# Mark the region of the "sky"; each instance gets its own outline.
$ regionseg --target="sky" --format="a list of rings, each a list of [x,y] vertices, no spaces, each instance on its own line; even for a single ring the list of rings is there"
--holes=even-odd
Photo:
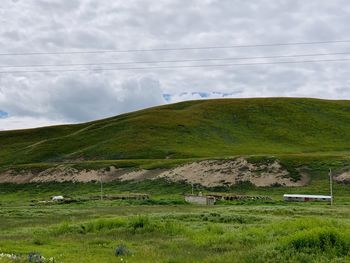
[[[0,10],[0,130],[19,129],[66,123],[78,123],[107,117],[148,107],[187,100],[221,98],[270,97],[309,97],[329,99],[350,99],[350,70],[349,61],[327,61],[312,63],[275,63],[289,61],[350,59],[350,42],[297,45],[265,46],[260,44],[342,41],[350,40],[348,26],[350,22],[350,6],[346,0],[254,0],[250,1],[242,0],[113,0],[2,0]],[[216,64],[247,64],[251,65],[211,66]],[[232,47],[226,48],[197,49],[198,47]],[[284,57],[280,56],[313,55],[305,57]],[[154,62],[133,64],[129,62]],[[255,58],[272,56],[276,58]],[[102,68],[110,70],[95,70]]]

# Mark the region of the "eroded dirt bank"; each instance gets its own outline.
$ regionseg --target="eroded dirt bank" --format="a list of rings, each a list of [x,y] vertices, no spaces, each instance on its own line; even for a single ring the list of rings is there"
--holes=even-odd
[[[335,176],[335,181],[342,183],[350,184],[350,170],[343,172],[339,175],[336,178]]]
[[[162,173],[157,177],[163,177],[172,181],[183,181],[194,184],[199,184],[210,187],[214,186],[231,185],[244,181],[248,181],[257,186],[268,186],[277,184],[287,186],[302,186],[308,183],[307,175],[301,174],[300,176],[300,180],[293,180],[290,175],[287,169],[282,166],[277,160],[269,163],[250,163],[244,157],[231,160],[210,160],[192,163],[180,166]]]
[[[140,180],[153,178],[165,170],[158,169],[150,170],[137,169],[139,170],[132,169],[116,168],[112,166],[104,169],[90,170],[85,169],[81,170],[63,165],[60,165],[40,172],[36,172],[28,170],[14,171],[16,170],[10,170],[0,173],[0,183],[24,183],[65,182],[69,181],[74,182],[90,182],[104,180],[102,181],[108,182],[118,180]]]
[[[90,170],[80,170],[64,165],[59,165],[55,167],[38,172],[27,170],[8,170],[0,173],[0,183],[24,183],[47,182],[64,182],[68,181],[75,182],[89,182],[102,180],[106,182],[110,181],[119,180],[123,181],[130,180],[158,179],[161,178],[175,182],[183,182],[195,184],[199,184],[210,187],[214,186],[233,185],[242,181],[248,181],[257,186],[283,185],[286,186],[302,186],[308,184],[308,178],[305,174],[301,173],[299,179],[292,178],[289,171],[277,160],[265,163],[253,163],[244,158],[235,158],[237,159],[219,160],[209,160],[190,163],[170,169],[155,169],[151,170],[124,168],[116,168],[112,166],[104,169]]]

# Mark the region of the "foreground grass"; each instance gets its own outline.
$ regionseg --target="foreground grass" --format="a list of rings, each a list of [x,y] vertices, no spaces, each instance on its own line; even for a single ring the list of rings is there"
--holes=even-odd
[[[188,205],[170,206],[99,206],[95,205],[82,208],[69,206],[22,209],[2,209],[2,218],[10,218],[18,224],[1,226],[0,252],[25,256],[34,251],[48,258],[54,257],[57,262],[114,262],[122,260],[126,262],[348,262],[350,258],[350,208],[345,206],[333,207],[326,205],[309,206],[304,204],[287,206],[275,205],[244,205],[205,207]],[[117,257],[114,250],[123,246],[125,254]],[[30,221],[22,220],[30,216]],[[9,259],[0,259],[1,263]]]
[[[326,170],[316,171],[312,176],[312,184],[306,187],[296,188],[273,187],[267,188],[256,188],[249,185],[241,185],[228,189],[221,189],[233,193],[244,194],[267,195],[273,198],[269,201],[244,201],[222,202],[212,207],[191,205],[184,203],[182,194],[190,191],[190,186],[183,184],[174,184],[163,181],[117,182],[105,185],[106,194],[137,192],[151,194],[151,200],[118,200],[112,201],[88,200],[89,196],[99,194],[99,184],[65,183],[14,185],[0,185],[0,262],[27,262],[28,255],[34,252],[43,256],[47,259],[54,258],[56,262],[350,262],[350,206],[349,187],[345,185],[335,184],[336,205],[332,207],[325,203],[286,203],[280,200],[284,192],[327,193]],[[79,201],[75,203],[67,204],[38,205],[31,200],[45,200],[56,194],[65,194]],[[1,253],[16,255],[18,259],[1,258]],[[220,189],[196,189],[196,191],[212,191]],[[116,251],[122,255],[115,256]]]

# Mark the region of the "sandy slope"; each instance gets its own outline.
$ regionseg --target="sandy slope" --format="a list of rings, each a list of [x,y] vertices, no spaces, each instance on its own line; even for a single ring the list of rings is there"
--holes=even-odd
[[[45,170],[41,172],[36,173],[29,171],[24,170],[20,171],[9,170],[5,172],[0,173],[0,183],[26,183],[49,182],[64,182],[68,181],[75,182],[85,182],[100,181],[101,179],[106,182],[117,180],[136,180],[152,178],[164,171],[159,169],[151,170],[140,170],[126,169],[116,168],[112,166],[107,169],[89,170],[80,170],[65,166],[66,165],[61,165],[56,167]]]
[[[307,184],[307,177],[303,176],[301,180],[294,182],[289,178],[289,172],[281,166],[281,164],[277,161],[266,164],[257,164],[249,163],[244,157],[232,160],[210,160],[192,163],[177,167],[161,174],[157,177],[163,177],[173,181],[183,181],[194,184],[199,184],[211,187],[211,186],[232,185],[240,181],[248,181],[257,186],[268,186],[278,184],[288,186],[301,186]]]
[[[348,171],[346,171],[340,174],[340,175],[335,178],[335,181],[343,183],[350,183],[350,170]]]
[[[233,185],[238,182],[243,181],[249,181],[257,186],[268,186],[278,184],[288,186],[301,186],[307,184],[308,180],[306,175],[302,175],[302,179],[295,182],[290,179],[288,171],[277,161],[266,163],[259,163],[257,164],[248,162],[245,158],[236,158],[238,159],[220,160],[209,160],[191,163],[179,166],[168,170],[162,169],[147,170],[141,169],[130,169],[110,167],[108,169],[90,170],[78,170],[64,165],[60,165],[40,172],[35,172],[23,170],[19,171],[10,170],[0,173],[0,183],[21,183],[44,182],[53,182],[51,181],[62,182],[68,181],[77,182],[88,182],[101,180],[105,181],[122,180],[120,181],[133,180],[156,179],[162,178],[171,181],[178,182],[178,181],[209,186]]]

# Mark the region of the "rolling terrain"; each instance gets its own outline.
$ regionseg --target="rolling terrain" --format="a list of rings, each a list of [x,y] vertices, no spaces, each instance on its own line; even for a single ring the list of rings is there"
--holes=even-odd
[[[151,108],[114,117],[82,124],[56,126],[33,129],[0,132],[0,169],[4,172],[0,173],[0,182],[17,182],[78,181],[85,182],[98,180],[102,176],[108,180],[120,179],[124,180],[135,179],[165,178],[205,185],[230,185],[241,180],[249,181],[261,186],[277,184],[292,185],[298,180],[305,179],[295,185],[303,185],[309,181],[301,172],[299,168],[311,161],[331,160],[340,162],[339,169],[348,165],[350,153],[350,101],[339,101],[297,98],[260,98],[256,99],[228,99],[191,101]],[[212,168],[200,161],[209,159],[231,159]],[[242,155],[246,164],[226,165],[230,162],[234,163]],[[174,172],[171,168],[189,163],[189,169],[180,168]],[[342,181],[349,181],[347,172],[342,175]],[[253,157],[261,160],[251,163],[248,159]],[[208,177],[201,179],[203,173]]]
[[[262,262],[350,262],[349,182],[350,176],[350,101],[283,98],[229,99],[185,102],[152,108],[89,123],[0,132],[0,262],[28,262],[28,258],[34,256],[42,262]],[[185,202],[184,194],[192,192],[210,195],[214,193],[267,197],[267,199],[220,200],[213,206],[202,206]],[[284,193],[329,195],[329,167],[334,170],[333,205],[325,202],[307,202],[295,203],[281,201]],[[141,194],[149,196],[148,200],[116,199],[110,197]],[[51,197],[61,194],[68,202],[52,202]]]
[[[339,101],[293,98],[261,98],[257,99],[230,99],[191,101],[151,108],[97,121],[74,125],[65,125],[32,129],[0,132],[0,165],[67,162],[77,162],[103,160],[205,158],[244,155],[312,154],[317,155],[348,155],[350,151],[350,101]]]

